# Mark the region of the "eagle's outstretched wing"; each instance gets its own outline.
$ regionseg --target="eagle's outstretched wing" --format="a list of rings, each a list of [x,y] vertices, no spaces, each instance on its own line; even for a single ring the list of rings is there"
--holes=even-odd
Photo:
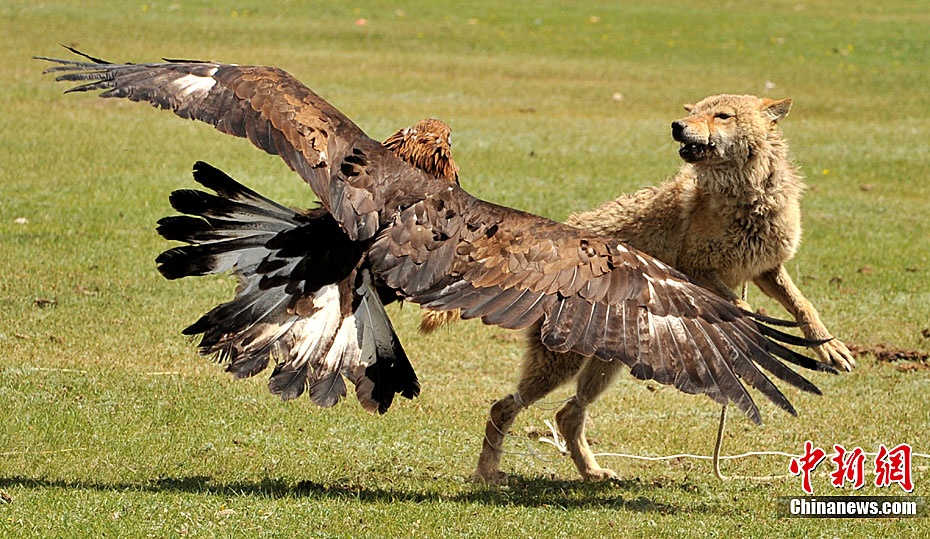
[[[59,81],[84,82],[66,92],[102,90],[101,97],[126,98],[170,110],[181,117],[209,123],[223,133],[245,138],[264,151],[279,156],[310,185],[325,207],[342,225],[352,240],[363,240],[372,237],[383,224],[380,218],[381,211],[416,198],[423,193],[402,193],[394,183],[399,176],[429,178],[426,173],[409,167],[365,133],[343,114],[303,84],[281,69],[267,66],[243,66],[210,62],[167,61],[162,63],[130,64],[110,63],[70,49],[92,61],[86,62],[37,57],[60,65],[46,69],[44,73],[56,73]]]
[[[393,222],[378,237],[367,255],[373,268],[387,284],[411,300],[434,310],[462,309],[462,318],[480,317],[483,322],[513,329],[524,328],[543,317],[542,340],[549,349],[626,362],[634,376],[672,385],[685,392],[706,394],[721,404],[733,402],[756,422],[760,421],[758,410],[739,379],[745,380],[785,410],[795,415],[794,408],[759,368],[765,369],[780,379],[803,390],[819,394],[815,386],[782,363],[779,358],[809,369],[832,372],[832,368],[782,346],[779,342],[802,345],[810,343],[765,325],[776,321],[741,310],[660,261],[619,242],[528,213],[478,200],[459,188],[437,193],[397,213]]]
[[[104,90],[103,97],[125,97],[172,109],[176,114],[211,122],[224,132],[244,136],[264,150],[278,154],[308,182],[331,214],[353,240],[375,239],[366,255],[372,268],[387,285],[409,299],[436,310],[461,308],[464,317],[479,317],[486,323],[509,328],[525,327],[542,317],[542,338],[548,348],[629,363],[634,376],[673,385],[685,392],[706,394],[719,403],[733,402],[758,423],[759,412],[740,380],[745,380],[792,415],[795,409],[760,369],[805,391],[819,393],[815,386],[783,364],[780,358],[809,369],[832,371],[829,367],[785,348],[780,343],[811,344],[766,326],[758,316],[739,309],[692,282],[672,268],[621,243],[527,213],[475,199],[460,188],[408,166],[376,142],[316,94],[279,69],[209,63],[113,64],[50,60],[63,65],[50,71],[67,71],[59,80],[90,81],[71,90]]]

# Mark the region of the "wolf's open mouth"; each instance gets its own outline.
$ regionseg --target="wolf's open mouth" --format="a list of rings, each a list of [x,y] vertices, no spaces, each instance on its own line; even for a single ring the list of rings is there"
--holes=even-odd
[[[689,143],[681,142],[680,144],[679,154],[685,161],[690,162],[698,161],[708,156],[715,148],[715,144],[711,142],[707,144],[701,143]]]

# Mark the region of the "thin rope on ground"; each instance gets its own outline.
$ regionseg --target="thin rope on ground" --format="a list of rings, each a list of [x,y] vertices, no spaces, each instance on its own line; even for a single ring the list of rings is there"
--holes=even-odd
[[[686,453],[682,453],[663,456],[649,456],[632,454],[603,452],[605,453],[593,453],[594,457],[599,457],[603,456],[625,458],[648,461],[657,461],[672,460],[686,458],[701,460],[714,460],[713,455],[701,455]],[[753,456],[776,455],[774,456],[797,457],[801,456],[779,451],[752,451],[734,455],[727,455],[719,457],[722,460],[738,459]]]
[[[16,451],[12,451],[0,453],[0,457],[20,455],[27,455],[34,454],[38,455],[51,454],[64,453],[68,452],[85,451],[89,449],[81,447],[82,448],[74,448],[54,450],[37,451],[31,450]]]
[[[532,457],[543,462],[556,462],[556,458],[543,457],[530,443],[530,439],[524,436],[518,436],[509,434],[502,431],[497,425],[492,416],[489,416],[488,422],[503,438],[500,446],[496,446],[485,434],[484,439],[492,449],[503,454],[528,457]],[[507,450],[503,448],[503,442],[509,438],[516,438],[521,440],[526,450],[525,452]],[[544,420],[553,433],[557,432],[548,420]],[[553,434],[557,438],[558,434]],[[541,437],[540,441],[544,440]]]
[[[743,476],[741,475],[725,476],[720,469],[721,452],[728,408],[728,403],[722,405],[713,455],[712,459],[713,463],[713,473],[718,480],[725,481],[739,479],[758,481],[769,481],[788,478],[792,477],[792,474],[773,475],[763,476]],[[748,281],[743,281],[741,291],[741,298],[744,303],[748,305]]]
[[[74,369],[70,368],[59,368],[45,367],[25,366],[25,368],[30,369],[35,371],[48,372],[62,372],[69,373],[88,374],[87,370]]]
[[[537,402],[530,405],[529,406],[545,411],[552,411],[562,407],[566,403],[574,397],[573,395],[558,401]]]
[[[701,455],[684,453],[662,456],[651,456],[623,453],[604,452],[600,453],[593,453],[593,457],[613,457],[647,461],[662,461],[680,459],[712,460],[714,475],[722,481],[737,480],[770,481],[795,477],[791,474],[762,476],[722,475],[719,464],[721,460],[732,460],[755,456],[776,456],[792,458],[798,458],[803,455],[774,450],[750,451],[734,455],[721,455],[723,435],[725,431],[727,411],[728,406],[724,405],[721,412],[713,455]],[[528,437],[509,434],[502,431],[493,418],[489,416],[489,423],[503,438],[500,446],[496,446],[485,434],[484,440],[495,450],[503,454],[531,457],[543,462],[549,463],[557,461],[558,457],[543,456],[531,443]],[[552,438],[539,437],[537,441],[551,445],[562,455],[568,454],[567,444],[561,437],[555,425],[549,420],[545,418],[544,423],[549,429]],[[503,442],[508,439],[519,438],[524,445],[525,451],[516,451],[503,449]],[[930,454],[912,453],[912,457],[930,459]],[[862,452],[867,456],[878,456],[877,452]],[[918,470],[926,470],[928,466],[914,466]]]
[[[713,470],[715,477],[722,481],[736,480],[767,481],[771,481],[795,477],[791,473],[786,474],[761,476],[746,476],[740,475],[724,476],[720,469],[721,452],[724,432],[725,431],[728,403],[722,406],[712,461],[713,459]],[[785,456],[796,457],[786,453],[776,452]],[[743,291],[745,299],[746,291],[745,284]],[[759,454],[759,452],[753,452],[753,454]],[[768,454],[772,452],[765,452]]]
[[[493,416],[489,416],[489,423],[502,437],[501,446],[496,446],[485,434],[484,439],[492,449],[503,454],[530,457],[548,463],[557,461],[557,457],[544,457],[531,443],[531,439],[525,436],[514,435],[503,432],[494,420]],[[559,408],[574,397],[568,397],[560,401],[537,402],[526,405],[517,391],[510,395],[521,409],[527,409],[531,406],[546,411],[551,411]],[[567,454],[566,444],[561,440],[557,430],[549,420],[543,420],[552,434],[552,439],[541,437],[537,441],[552,444],[562,455]],[[503,449],[503,443],[508,439],[520,439],[526,451],[516,451]]]

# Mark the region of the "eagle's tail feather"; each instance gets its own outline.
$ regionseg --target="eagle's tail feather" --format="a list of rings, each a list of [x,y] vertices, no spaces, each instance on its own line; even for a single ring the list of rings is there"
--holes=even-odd
[[[285,401],[298,397],[309,387],[311,400],[322,406],[332,406],[347,394],[343,376],[355,383],[358,399],[367,410],[386,412],[396,392],[411,398],[420,392],[417,378],[402,349],[364,261],[366,244],[351,241],[327,213],[320,211],[301,214],[276,203],[239,184],[212,166],[199,162],[194,167],[195,180],[217,194],[188,190],[172,192],[172,207],[188,215],[163,218],[157,230],[165,238],[189,244],[166,251],[156,259],[159,271],[168,279],[233,271],[241,283],[234,299],[216,307],[183,331],[189,335],[201,335],[200,352],[228,364],[226,369],[240,379],[264,371],[271,359],[277,361],[268,386]]]

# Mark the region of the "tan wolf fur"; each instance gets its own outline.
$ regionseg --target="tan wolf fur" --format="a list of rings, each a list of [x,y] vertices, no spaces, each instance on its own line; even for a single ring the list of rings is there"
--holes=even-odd
[[[795,285],[783,265],[798,249],[801,235],[800,199],[804,186],[777,125],[789,112],[792,100],[772,100],[751,96],[717,95],[685,107],[690,115],[672,124],[673,138],[681,143],[680,154],[685,163],[675,177],[658,187],[645,188],[569,218],[568,224],[617,238],[664,261],[723,297],[749,309],[733,290],[750,279],[766,294],[776,299],[802,324],[805,337],[821,340],[832,337],[812,305]],[[554,353],[540,342],[539,324],[528,329],[524,362],[516,392],[493,404],[480,457],[474,479],[498,483],[507,477],[500,471],[501,445],[518,412],[577,375],[577,393],[557,412],[556,423],[583,478],[596,481],[616,476],[613,471],[599,467],[584,436],[586,409],[610,384],[623,364],[619,361],[606,362],[569,353]],[[847,347],[835,338],[814,349],[822,360],[848,371],[855,363]]]

